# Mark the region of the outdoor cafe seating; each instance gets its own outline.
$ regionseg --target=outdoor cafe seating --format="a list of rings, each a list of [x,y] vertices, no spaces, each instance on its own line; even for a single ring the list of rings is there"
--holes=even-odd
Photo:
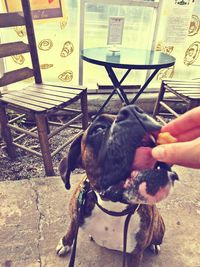
[[[24,53],[29,53],[31,58],[32,68],[28,67],[19,68],[15,70],[7,70],[0,79],[0,85],[1,87],[27,79],[34,78],[33,82],[26,83],[20,90],[14,90],[0,96],[0,113],[1,133],[5,143],[5,148],[11,159],[17,157],[16,148],[22,149],[42,158],[46,175],[51,176],[55,174],[52,158],[73,140],[74,136],[67,140],[54,150],[51,149],[51,141],[54,136],[68,127],[74,127],[79,130],[77,134],[88,126],[87,95],[87,89],[82,86],[66,86],[50,83],[43,83],[42,80],[39,60],[29,1],[22,0],[23,15],[16,12],[10,13],[0,13],[0,27],[3,28],[26,25],[27,43],[20,41],[5,43],[0,44],[0,59],[14,55],[20,55]],[[20,142],[26,137],[38,140],[40,151],[32,148],[28,145]],[[68,121],[63,122],[56,122],[52,120],[52,116],[59,112],[66,114],[70,114]],[[26,129],[17,122],[23,120],[32,121],[32,128]],[[9,119],[9,114],[12,111],[18,115],[13,118]],[[83,122],[81,126],[75,124],[78,120]],[[21,134],[14,136],[13,131]],[[75,109],[71,104],[77,103]],[[55,127],[51,131],[51,126]]]

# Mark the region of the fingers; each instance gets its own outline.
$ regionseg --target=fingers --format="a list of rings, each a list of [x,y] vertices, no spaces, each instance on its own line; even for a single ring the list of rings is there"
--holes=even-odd
[[[178,142],[172,144],[168,144],[155,147],[152,151],[152,156],[157,160],[172,164],[175,164],[187,167],[196,168],[200,168],[200,110],[200,106],[187,112],[178,118],[170,122],[166,125],[162,127],[161,132],[168,132],[175,137],[176,137]]]
[[[198,138],[192,141],[176,143],[158,146],[152,149],[152,156],[157,160],[172,164],[175,164],[187,167],[194,168],[200,168],[200,138]]]
[[[199,128],[195,128],[187,131],[176,136],[177,140],[179,141],[177,142],[182,142],[189,141],[193,140],[199,137],[200,135],[200,126]]]
[[[169,132],[175,137],[181,133],[183,133],[190,130],[194,128],[200,128],[200,107],[197,107],[185,113],[180,117],[170,122],[166,125],[162,127],[161,131],[164,132]]]

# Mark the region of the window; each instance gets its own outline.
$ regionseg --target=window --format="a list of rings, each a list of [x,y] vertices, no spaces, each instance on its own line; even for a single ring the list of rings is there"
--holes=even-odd
[[[147,49],[151,49],[153,44],[154,33],[158,4],[159,3],[152,1],[122,1],[117,0],[109,1],[99,1],[83,0],[81,11],[82,16],[81,23],[81,31],[82,35],[80,39],[83,39],[83,43],[81,43],[81,49],[85,48],[94,47],[106,46],[107,44],[108,21],[110,16],[122,16],[125,18],[122,47],[131,47]],[[80,62],[81,67],[80,78],[80,83],[86,84],[90,88],[97,88],[97,84],[110,85],[111,83],[104,68],[84,62]],[[126,84],[142,84],[146,76],[146,71],[136,71],[126,79]],[[123,70],[116,70],[119,76],[123,74]]]
[[[79,51],[78,48],[78,29],[79,25],[78,20],[78,1],[74,0],[63,0],[66,17],[53,20],[34,21],[34,25],[41,69],[43,81],[54,82],[60,82],[66,84],[77,84],[79,75],[78,66]],[[9,41],[16,40],[16,36],[19,41],[26,42],[26,34],[25,27],[16,27],[8,29],[4,29],[0,32],[1,36],[0,42],[4,42],[5,38]],[[14,67],[12,66],[16,65],[20,68],[30,63],[30,58],[28,54],[24,54],[17,57],[14,56],[6,58],[4,65],[5,70],[11,71]],[[0,70],[3,69],[3,64],[1,64]]]

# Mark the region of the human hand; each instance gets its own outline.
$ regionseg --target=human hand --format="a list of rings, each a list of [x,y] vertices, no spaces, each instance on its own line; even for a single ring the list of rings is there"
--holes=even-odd
[[[175,164],[187,167],[196,168],[200,168],[200,106],[189,111],[182,115],[178,118],[172,121],[166,125],[162,127],[161,132],[168,132],[177,139],[176,143],[161,145],[153,148],[152,153],[153,158],[157,160],[162,161],[168,163]]]

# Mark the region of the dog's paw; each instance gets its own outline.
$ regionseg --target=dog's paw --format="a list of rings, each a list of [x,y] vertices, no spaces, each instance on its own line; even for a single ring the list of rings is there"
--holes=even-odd
[[[57,255],[61,256],[65,256],[71,249],[71,247],[67,245],[65,246],[63,243],[63,239],[61,238],[56,248],[56,251]]]
[[[157,245],[151,244],[149,247],[150,251],[154,254],[158,255],[159,254],[161,249],[159,245]]]

